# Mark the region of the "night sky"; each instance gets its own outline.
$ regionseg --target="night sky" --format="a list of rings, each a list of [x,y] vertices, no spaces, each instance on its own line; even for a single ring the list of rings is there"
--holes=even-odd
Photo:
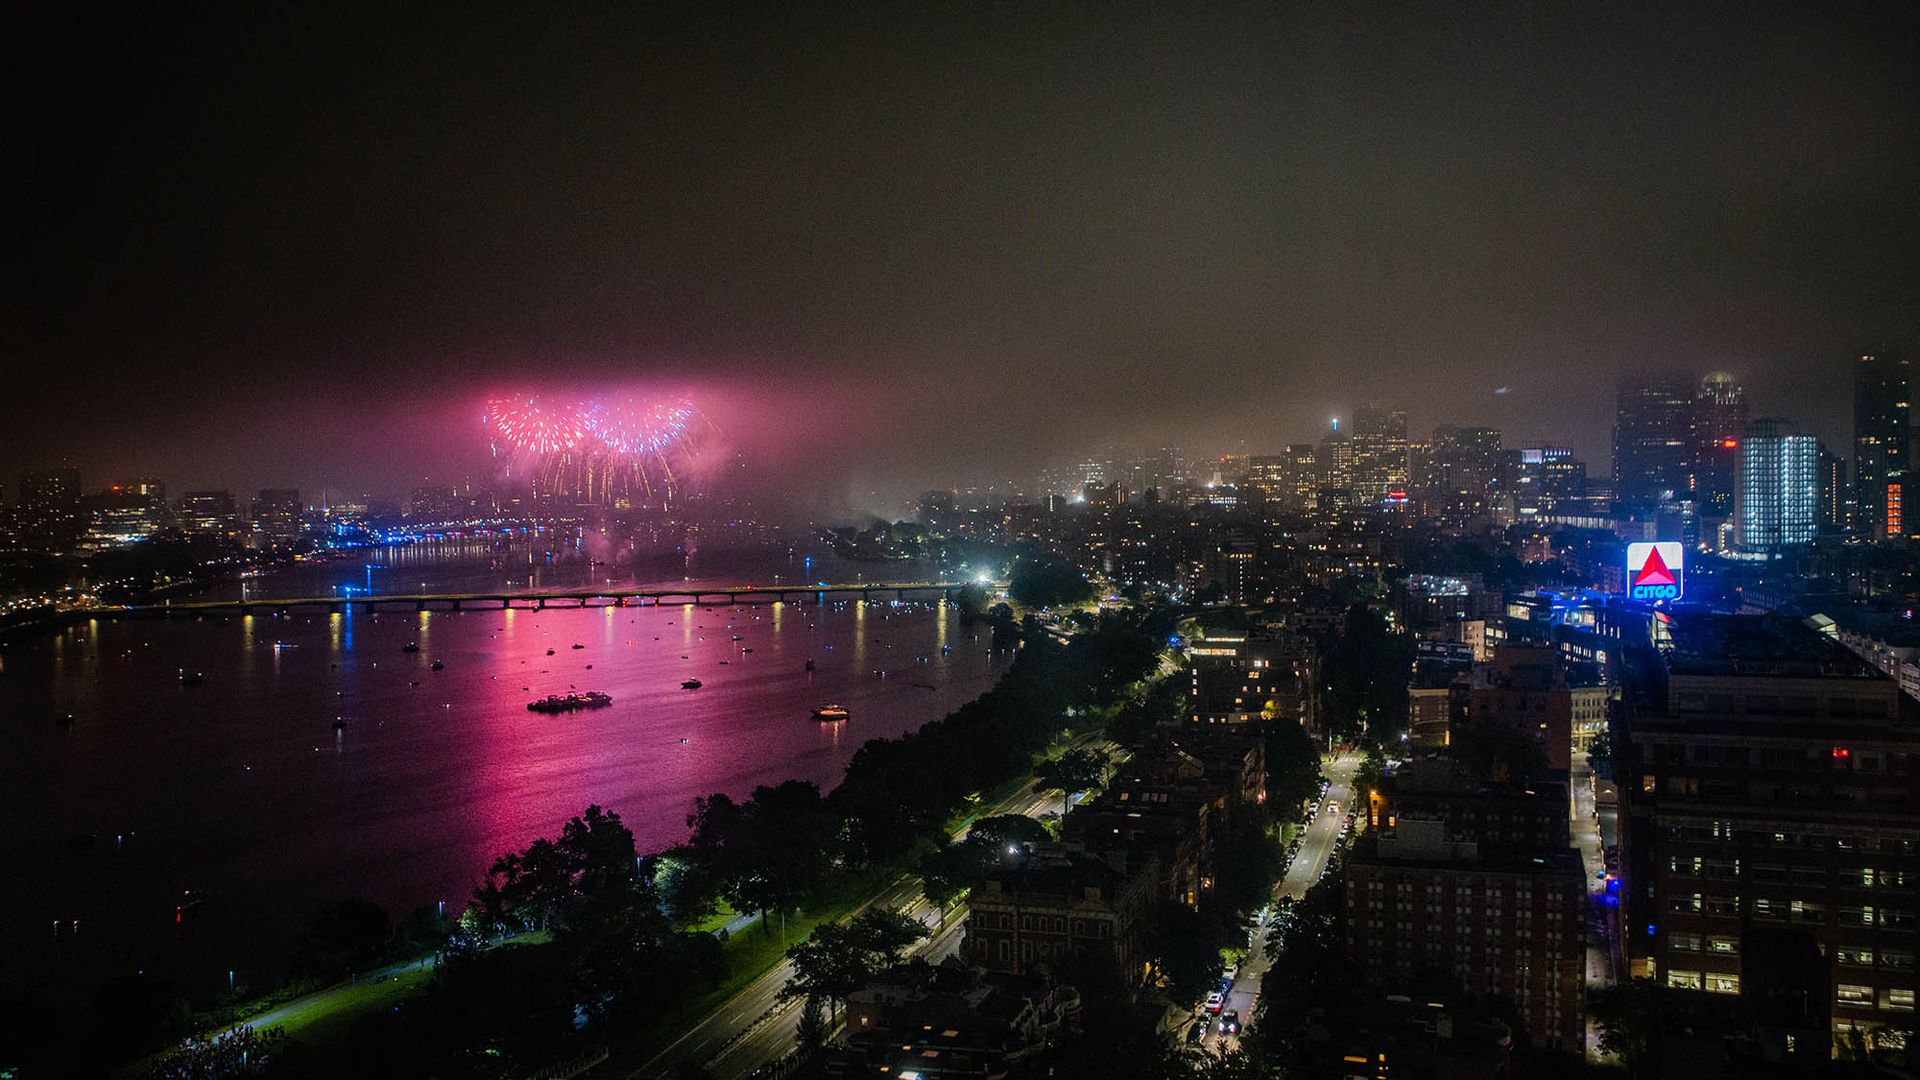
[[[1747,383],[1755,414],[1789,414],[1833,440],[1849,434],[1846,359],[1864,347],[1920,341],[1920,11],[1913,4],[1608,10],[1616,5],[1514,5],[1501,15],[1454,6],[896,5],[853,14],[820,4],[777,15],[724,4],[668,9],[393,5],[361,15],[235,8],[232,21],[193,23],[183,9],[99,10],[16,35],[9,83],[10,258],[0,337],[7,359],[0,480],[11,490],[21,467],[71,460],[95,483],[141,472],[173,484],[402,490],[419,478],[485,474],[479,403],[495,387],[634,385],[693,394],[756,469],[838,496],[1000,475],[1103,442],[1261,451],[1317,436],[1327,417],[1370,395],[1410,404],[1416,432],[1442,422],[1500,424],[1518,441],[1570,441],[1604,474],[1613,381],[1626,370],[1727,368]]]

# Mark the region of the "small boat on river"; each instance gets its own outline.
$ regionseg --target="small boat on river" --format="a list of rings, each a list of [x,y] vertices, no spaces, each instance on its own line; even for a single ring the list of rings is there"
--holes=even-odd
[[[592,691],[585,692],[571,692],[565,695],[551,695],[546,698],[528,703],[527,708],[530,711],[553,714],[607,707],[612,704],[612,697],[604,693]]]

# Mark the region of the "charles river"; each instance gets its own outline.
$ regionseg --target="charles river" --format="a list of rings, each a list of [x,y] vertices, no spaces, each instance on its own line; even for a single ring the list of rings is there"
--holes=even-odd
[[[620,812],[646,852],[683,840],[695,797],[801,777],[830,789],[860,744],[935,720],[989,688],[1007,660],[989,655],[985,638],[943,603],[813,603],[368,613],[97,620],[0,644],[0,956],[14,979],[60,994],[84,993],[106,976],[142,969],[177,979],[185,989],[225,988],[229,971],[272,973],[313,911],[344,898],[374,899],[398,919],[420,904],[459,910],[493,857],[548,834],[591,801]],[[198,595],[194,599],[378,592],[525,590],[606,580],[667,585],[935,580],[927,563],[851,563],[781,554],[703,555],[608,568],[566,549],[464,544],[388,548],[361,559],[306,566]],[[556,715],[528,711],[527,702],[573,689],[611,694],[611,707]],[[809,715],[825,701],[848,707],[849,722],[823,725]]]

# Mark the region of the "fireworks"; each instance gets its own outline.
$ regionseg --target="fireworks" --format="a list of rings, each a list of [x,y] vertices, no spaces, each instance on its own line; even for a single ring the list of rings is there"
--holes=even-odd
[[[687,436],[695,411],[685,399],[656,400],[616,395],[581,400],[519,396],[489,400],[485,417],[495,453],[508,475],[530,478],[538,495],[601,505],[641,505],[667,502],[677,489],[676,466],[690,453]]]
[[[539,455],[559,454],[577,449],[588,434],[586,411],[579,405],[567,402],[552,403],[529,397],[495,399],[488,402],[487,419],[496,439],[518,451]]]

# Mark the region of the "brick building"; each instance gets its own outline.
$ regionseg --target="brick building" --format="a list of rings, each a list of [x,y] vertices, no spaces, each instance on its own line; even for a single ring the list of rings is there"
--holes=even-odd
[[[1152,897],[1158,869],[1150,865],[1126,875],[1077,844],[1033,843],[1013,852],[970,894],[963,949],[967,962],[992,971],[1029,975],[1054,961],[1092,950],[1105,951],[1120,970],[1133,978],[1145,977],[1141,945],[1142,921]]]
[[[1304,634],[1260,631],[1249,635],[1210,635],[1187,648],[1190,666],[1189,721],[1210,724],[1246,724],[1266,716],[1293,718],[1309,728],[1316,714],[1317,652],[1313,641]]]
[[[1457,992],[1481,1001],[1499,998],[1511,1001],[1536,1046],[1574,1052],[1584,1051],[1584,875],[1578,853],[1568,848],[1531,853],[1482,851],[1476,841],[1451,837],[1442,818],[1405,814],[1383,829],[1364,833],[1347,862],[1347,955],[1368,985],[1383,991],[1420,996]]]
[[[1826,959],[1832,1034],[1853,1043],[1870,1043],[1879,1027],[1912,1027],[1916,973],[1920,822],[1914,765],[1920,730],[1892,680],[1799,621],[1779,617],[1675,617],[1668,651],[1629,650],[1615,763],[1623,820],[1627,918],[1635,973],[1654,977],[1677,1007],[1708,1019],[1749,1017],[1752,1003],[1780,996],[1768,973],[1783,965],[1756,963],[1750,939],[1760,930],[1796,936]]]

